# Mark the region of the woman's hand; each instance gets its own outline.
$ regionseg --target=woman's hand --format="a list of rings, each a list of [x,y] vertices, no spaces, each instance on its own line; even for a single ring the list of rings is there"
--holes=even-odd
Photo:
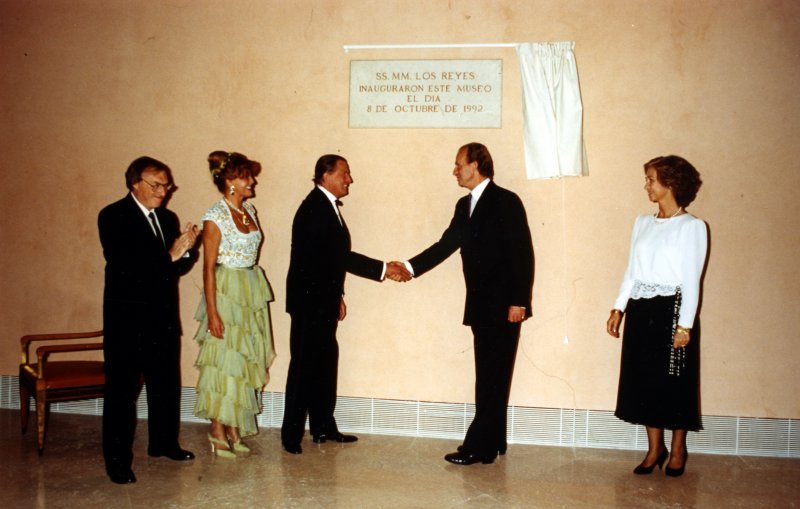
[[[343,296],[340,301],[338,320],[342,322],[345,318],[347,313],[347,308]]]
[[[681,326],[678,326],[675,333],[673,337],[673,348],[676,349],[681,348],[687,346],[691,339],[690,329],[685,328]]]
[[[208,317],[208,331],[215,337],[222,340],[224,333],[224,325],[217,312],[211,312]]]
[[[623,314],[621,310],[615,309],[611,309],[610,316],[607,322],[607,333],[615,338],[619,338],[620,336],[619,330],[622,319]]]

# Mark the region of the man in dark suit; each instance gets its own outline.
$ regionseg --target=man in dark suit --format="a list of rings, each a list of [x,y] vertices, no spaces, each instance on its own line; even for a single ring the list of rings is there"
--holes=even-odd
[[[148,157],[141,157],[132,162],[125,174],[129,195],[105,207],[98,215],[99,234],[106,262],[103,317],[106,386],[103,419],[103,449],[107,474],[114,483],[125,484],[137,481],[131,468],[133,456],[132,449],[136,420],[136,405],[142,376],[147,388],[148,412],[148,455],[157,457],[165,456],[173,460],[188,460],[194,458],[191,452],[181,449],[178,441],[180,398],[180,328],[178,286],[179,276],[188,270],[196,258],[188,254],[197,239],[197,229],[190,222],[181,233],[177,215],[161,206],[173,186],[170,169],[163,163]]]
[[[453,173],[461,187],[469,189],[471,193],[457,202],[452,220],[439,241],[407,262],[413,275],[418,278],[460,249],[466,286],[466,299],[463,323],[473,330],[476,377],[475,390],[476,414],[458,451],[445,456],[446,460],[454,464],[492,463],[498,454],[506,451],[506,413],[519,337],[521,322],[530,317],[534,262],[532,242],[524,206],[516,194],[498,186],[491,180],[494,174],[492,158],[487,148],[480,143],[471,143],[459,148]]]
[[[281,433],[282,444],[286,451],[293,454],[302,454],[301,444],[307,414],[314,443],[323,443],[329,440],[344,443],[357,441],[357,437],[340,433],[334,417],[337,390],[338,346],[336,335],[338,324],[346,315],[344,296],[345,272],[381,282],[384,276],[398,281],[407,281],[411,277],[404,267],[395,265],[388,266],[383,262],[352,251],[350,234],[339,210],[339,199],[347,195],[353,181],[348,163],[343,157],[336,155],[323,155],[316,163],[314,178],[315,186],[299,207],[293,220],[290,265],[287,277],[287,311],[291,316],[290,344],[291,356],[286,386],[284,415]]]

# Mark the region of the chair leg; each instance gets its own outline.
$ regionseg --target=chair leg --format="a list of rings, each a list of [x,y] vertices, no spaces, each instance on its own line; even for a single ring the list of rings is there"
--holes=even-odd
[[[36,399],[37,411],[36,409],[37,417],[37,427],[38,435],[37,439],[39,456],[42,456],[44,447],[48,405],[43,394],[42,394]]]
[[[19,385],[20,401],[20,412],[21,430],[23,435],[26,434],[29,418],[30,393],[26,387],[22,383]]]

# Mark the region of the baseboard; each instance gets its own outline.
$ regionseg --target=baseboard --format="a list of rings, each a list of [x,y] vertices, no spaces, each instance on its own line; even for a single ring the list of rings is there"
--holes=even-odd
[[[643,450],[648,446],[644,428],[620,421],[609,411],[556,408],[509,407],[508,443],[574,447]],[[461,440],[474,414],[474,404],[390,400],[374,398],[339,397],[337,401],[336,418],[341,430],[358,433]],[[690,451],[698,453],[800,458],[800,421],[795,419],[758,418],[735,416],[702,416],[704,431],[688,434],[687,440]],[[261,397],[263,411],[258,417],[258,426],[265,428],[280,427],[283,414],[284,394],[280,392],[264,392]],[[98,399],[51,404],[51,412],[102,415],[103,399]],[[2,375],[0,379],[0,408],[19,409],[18,376]],[[185,422],[206,422],[192,414],[195,398],[195,388],[183,387],[180,418]],[[146,398],[143,393],[138,400],[138,417],[147,418]]]

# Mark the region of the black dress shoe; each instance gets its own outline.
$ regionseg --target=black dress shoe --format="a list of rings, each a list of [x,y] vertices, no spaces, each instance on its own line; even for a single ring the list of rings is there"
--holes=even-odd
[[[471,465],[477,463],[490,464],[494,462],[496,455],[481,455],[464,452],[463,450],[458,452],[448,454],[443,458],[448,462],[459,465]]]
[[[286,452],[297,455],[302,453],[302,448],[300,444],[291,444],[283,443],[283,447]]]
[[[132,470],[128,467],[111,467],[107,469],[107,473],[111,481],[117,484],[128,484],[136,482],[136,478]]]
[[[324,434],[314,435],[312,439],[314,443],[324,443],[329,440],[334,441],[340,443],[350,443],[355,442],[359,439],[353,435],[346,435],[338,432],[331,434]]]
[[[507,451],[507,444],[503,446],[497,450],[498,455],[505,455]],[[463,450],[463,445],[459,445],[457,448],[457,451],[460,452]]]
[[[195,458],[194,454],[191,451],[185,450],[179,447],[175,447],[177,448],[162,451],[154,450],[148,450],[148,455],[152,457],[166,457],[172,460],[177,461],[182,461],[191,460]]]

